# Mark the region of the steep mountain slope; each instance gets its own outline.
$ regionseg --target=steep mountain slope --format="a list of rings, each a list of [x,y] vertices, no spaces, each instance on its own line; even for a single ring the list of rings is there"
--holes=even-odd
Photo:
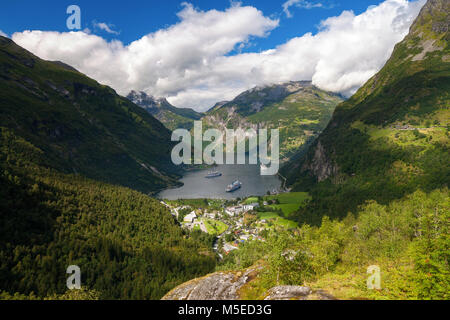
[[[158,201],[131,189],[88,179],[80,175],[65,174],[46,167],[47,157],[43,151],[7,129],[1,128],[0,136],[0,299],[14,299],[43,298],[63,294],[67,291],[66,282],[67,277],[66,270],[69,265],[78,265],[81,270],[81,283],[84,289],[94,290],[95,295],[103,299],[158,299],[178,284],[197,276],[201,276],[213,270],[215,261],[211,248],[212,239],[199,234],[186,235],[167,209]]]
[[[159,122],[139,107],[118,95],[111,88],[101,85],[66,65],[42,60],[21,48],[8,38],[0,37],[0,107],[2,115],[0,119],[0,127],[6,127],[41,150],[45,156],[45,165],[67,173],[79,173],[91,178],[134,188],[146,192],[157,190],[176,183],[176,175],[177,169],[170,160],[170,132]]]
[[[74,265],[80,266],[82,286],[87,290],[87,297],[98,297],[106,299],[158,299],[179,283],[212,271],[216,261],[211,249],[212,239],[199,233],[187,234],[180,229],[177,222],[160,202],[143,193],[119,185],[129,186],[146,192],[160,188],[174,182],[174,178],[164,175],[174,171],[170,164],[170,132],[143,109],[120,97],[112,89],[100,85],[65,64],[43,61],[17,46],[9,39],[0,37],[0,299],[57,297],[66,292],[67,266]]]
[[[194,120],[200,120],[202,114],[188,108],[177,108],[172,105],[164,98],[156,98],[148,95],[144,92],[131,91],[128,95],[127,98],[134,103],[142,107],[159,120],[170,130],[174,130],[179,128],[192,129]]]
[[[254,88],[242,93],[230,102],[221,102],[208,111],[203,119],[206,128],[211,127],[222,129],[229,128],[240,129],[259,128],[271,128],[280,129],[280,157],[285,160],[293,155],[303,145],[318,135],[327,124],[336,105],[342,101],[340,97],[334,94],[323,91],[315,87],[309,81],[299,81]]]
[[[450,2],[442,0],[430,0],[422,9],[405,39],[396,46],[391,57],[381,71],[372,78],[351,98],[337,107],[329,124],[302,159],[291,162],[283,170],[296,190],[309,190],[313,196],[312,204],[297,215],[300,220],[318,223],[324,214],[334,217],[342,217],[369,198],[384,203],[388,203],[420,188],[427,191],[447,185],[450,181],[449,152],[450,90],[450,50],[448,46],[450,19]]]
[[[218,102],[212,107],[205,112],[205,113],[209,113],[213,111],[217,110],[226,104],[230,102],[231,101],[221,101],[219,102]]]

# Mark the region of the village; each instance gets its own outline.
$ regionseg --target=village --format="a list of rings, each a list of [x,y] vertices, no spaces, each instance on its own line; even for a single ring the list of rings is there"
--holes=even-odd
[[[255,210],[260,206],[258,202],[247,204],[241,203],[231,206],[223,206],[219,209],[214,209],[210,207],[206,208],[193,208],[192,206],[186,205],[175,207],[170,207],[171,213],[180,223],[183,228],[193,231],[197,230],[214,235],[218,238],[214,243],[213,249],[221,255],[221,252],[227,254],[231,251],[238,249],[240,244],[250,240],[264,240],[260,234],[265,228],[267,221],[261,220],[258,224],[252,223],[246,223],[246,216],[256,216]]]
[[[306,198],[303,193],[274,195],[259,197],[251,197],[244,199],[228,200],[208,199],[168,201],[161,201],[170,211],[182,228],[191,231],[197,230],[216,236],[213,246],[214,251],[221,257],[228,254],[234,250],[238,250],[241,245],[249,241],[263,241],[268,230],[272,228],[286,228],[291,229],[297,227],[297,224],[293,221],[286,219],[288,215],[299,208],[302,203]]]

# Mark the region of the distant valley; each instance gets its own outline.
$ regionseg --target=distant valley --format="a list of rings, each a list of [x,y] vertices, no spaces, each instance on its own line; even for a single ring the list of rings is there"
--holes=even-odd
[[[335,107],[344,100],[341,96],[321,90],[313,85],[310,81],[294,81],[286,83],[269,85],[254,88],[244,92],[231,101],[219,102],[205,113],[198,113],[190,109],[175,108],[164,98],[154,98],[143,92],[132,91],[127,97],[133,102],[142,107],[162,122],[170,131],[178,128],[191,129],[195,120],[202,120],[204,130],[212,128],[224,131],[231,128],[235,129],[258,129],[263,128],[280,130],[280,156],[283,162],[296,154],[302,146],[305,146],[316,138],[325,127],[330,119]]]

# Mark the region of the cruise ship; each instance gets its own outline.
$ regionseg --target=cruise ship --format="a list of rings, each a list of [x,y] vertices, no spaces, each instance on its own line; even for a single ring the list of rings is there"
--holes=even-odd
[[[207,178],[213,178],[222,176],[222,173],[217,171],[212,171],[214,172],[210,172],[204,177]]]
[[[234,181],[232,184],[231,184],[227,186],[226,191],[227,192],[232,192],[237,190],[241,188],[242,184],[239,180]]]

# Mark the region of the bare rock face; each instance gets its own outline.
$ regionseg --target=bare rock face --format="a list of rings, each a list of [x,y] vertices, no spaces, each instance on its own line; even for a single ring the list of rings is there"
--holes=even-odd
[[[238,272],[217,272],[206,276],[202,278],[195,279],[180,285],[164,296],[161,300],[240,300],[239,293],[242,287],[247,284],[256,277],[260,268],[256,268],[252,267],[244,271]],[[273,287],[264,294],[265,300],[334,300],[335,298],[321,290],[314,292],[309,287],[297,286],[288,286],[286,285]]]
[[[336,166],[328,157],[325,149],[319,140],[316,147],[313,158],[309,161],[305,163],[302,169],[304,171],[309,170],[315,176],[316,176],[319,182],[324,180],[336,174],[338,170]]]
[[[436,33],[447,33],[450,29],[450,14],[449,16],[450,8],[450,2],[447,0],[428,0],[426,4],[422,8],[420,13],[413,25],[412,24],[411,31],[413,32],[419,27],[425,23],[432,15],[433,19],[431,26],[432,31]]]
[[[244,272],[233,273],[229,272],[218,272],[202,278],[192,280],[177,287],[164,296],[162,300],[239,300],[238,290],[251,279],[251,274],[256,271],[253,269],[249,269]]]
[[[269,295],[263,300],[283,300],[300,299],[304,299],[312,293],[312,292],[311,288],[307,287],[299,286],[290,286],[286,285],[284,286],[278,286],[274,287],[269,290]]]
[[[336,300],[336,298],[322,290],[313,291],[311,288],[304,286],[288,286],[277,286],[270,289],[267,296],[264,300]]]

